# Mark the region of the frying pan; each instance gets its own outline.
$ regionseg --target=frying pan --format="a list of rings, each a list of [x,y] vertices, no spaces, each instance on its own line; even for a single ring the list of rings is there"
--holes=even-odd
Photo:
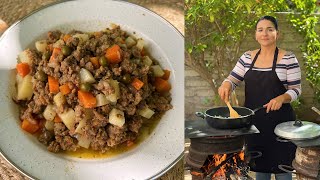
[[[229,115],[229,111],[228,107],[218,107],[209,109],[204,112],[196,112],[195,115],[204,119],[205,119],[208,125],[213,128],[222,129],[236,129],[240,128],[249,127],[252,125],[252,118],[258,110],[265,108],[262,106],[252,110],[251,109],[244,107],[233,107],[238,113],[241,116],[238,118],[230,118]]]

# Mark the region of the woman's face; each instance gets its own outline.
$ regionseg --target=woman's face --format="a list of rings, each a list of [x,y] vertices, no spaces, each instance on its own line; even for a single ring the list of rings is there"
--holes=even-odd
[[[256,35],[255,33],[256,39],[261,46],[268,46],[276,44],[276,41],[278,36],[278,32],[275,28],[274,24],[271,21],[267,20],[262,20],[258,22],[256,30]]]

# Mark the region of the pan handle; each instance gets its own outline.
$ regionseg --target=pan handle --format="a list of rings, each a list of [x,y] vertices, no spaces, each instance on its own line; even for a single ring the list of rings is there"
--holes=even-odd
[[[283,171],[287,173],[290,173],[297,174],[297,173],[293,167],[292,166],[284,165],[278,165],[278,168]]]
[[[255,113],[260,110],[266,107],[262,106],[261,106],[259,107],[254,109],[253,112]]]
[[[283,142],[286,143],[291,141],[280,137],[276,137],[276,140],[279,142]]]
[[[205,114],[201,112],[197,112],[194,114],[198,117],[202,117],[200,118],[205,119]]]

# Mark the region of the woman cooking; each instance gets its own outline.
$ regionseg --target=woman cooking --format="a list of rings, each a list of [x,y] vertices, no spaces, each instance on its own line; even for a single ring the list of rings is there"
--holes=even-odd
[[[260,45],[260,49],[246,52],[242,55],[231,73],[218,89],[221,100],[225,100],[229,99],[229,94],[241,81],[245,80],[245,107],[253,109],[263,105],[266,109],[258,111],[254,117],[253,124],[260,130],[260,134],[250,135],[247,139],[248,151],[258,151],[262,152],[262,157],[254,159],[256,161],[250,164],[251,170],[256,172],[256,180],[270,180],[273,172],[277,180],[292,180],[292,173],[285,173],[278,168],[279,164],[290,165],[295,155],[295,146],[289,142],[285,143],[277,141],[274,132],[276,125],[283,122],[295,120],[295,114],[289,102],[296,100],[301,93],[301,73],[299,65],[295,55],[291,52],[286,51],[277,47],[276,43],[279,36],[277,20],[271,16],[263,16],[257,21],[256,26],[255,38]]]

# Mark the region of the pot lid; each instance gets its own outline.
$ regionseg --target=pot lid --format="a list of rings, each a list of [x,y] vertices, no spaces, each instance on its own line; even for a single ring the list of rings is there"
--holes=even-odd
[[[312,122],[304,121],[297,121],[302,123],[299,125],[294,124],[297,122],[293,121],[289,121],[277,125],[274,131],[277,136],[287,139],[292,140],[299,140],[310,139],[315,138],[320,136],[320,125],[317,124]]]

